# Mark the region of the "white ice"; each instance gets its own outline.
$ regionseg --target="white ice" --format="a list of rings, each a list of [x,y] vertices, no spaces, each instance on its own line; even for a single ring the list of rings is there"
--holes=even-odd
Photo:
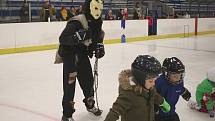
[[[62,65],[54,65],[53,63],[56,49],[47,51],[23,53],[4,55],[0,55],[0,117],[0,121],[60,121],[62,114],[61,100],[62,98]],[[121,70],[129,68],[132,62],[138,54],[149,54],[155,56],[161,61],[166,57],[175,56],[182,60],[186,67],[185,86],[191,91],[193,100],[195,100],[195,90],[198,83],[206,77],[206,71],[211,67],[215,66],[215,35],[209,35],[205,36],[191,37],[172,39],[167,39],[146,41],[131,43],[105,45],[106,53],[105,57],[99,60],[99,86],[98,93],[99,107],[103,110],[103,114],[99,117],[95,117],[87,112],[83,103],[82,104],[83,95],[78,84],[76,85],[75,104],[76,111],[74,114],[75,121],[103,121],[107,113],[118,95],[118,75]],[[210,118],[208,114],[202,113],[192,110],[187,107],[187,102],[181,98],[180,99],[177,105],[177,111],[180,117],[181,121],[215,121],[215,118]],[[94,64],[94,60],[92,58],[92,65]]]

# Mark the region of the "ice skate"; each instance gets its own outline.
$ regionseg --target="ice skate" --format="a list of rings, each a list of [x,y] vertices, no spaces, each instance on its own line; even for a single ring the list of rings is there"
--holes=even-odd
[[[213,118],[215,114],[215,112],[213,110],[208,112],[210,117]]]
[[[73,118],[73,117],[68,118],[64,116],[63,115],[61,121],[75,121]]]
[[[83,101],[85,104],[87,111],[95,115],[96,116],[100,116],[102,113],[102,109],[101,111],[98,107],[97,109],[94,104],[95,104],[95,102],[93,98],[94,97],[89,97],[91,98],[84,99]]]
[[[190,100],[189,99],[187,106],[188,104],[188,107],[192,109],[199,110],[198,104],[194,101]]]
[[[99,116],[102,114],[102,110],[99,109],[95,107],[91,108],[87,108],[87,111],[94,114],[94,115]]]

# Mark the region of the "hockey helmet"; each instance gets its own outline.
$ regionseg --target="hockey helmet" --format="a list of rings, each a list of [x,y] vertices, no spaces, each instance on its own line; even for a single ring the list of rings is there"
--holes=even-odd
[[[172,74],[177,74],[181,73],[182,74],[181,77],[180,81],[182,81],[184,77],[185,69],[185,67],[183,63],[176,57],[172,57],[168,58],[164,58],[166,59],[163,61],[162,70],[163,73],[168,80],[171,73]]]
[[[134,61],[131,66],[131,70],[134,78],[134,82],[139,85],[145,85],[145,80],[158,77],[161,72],[161,65],[159,61],[154,57],[149,55],[139,55]]]

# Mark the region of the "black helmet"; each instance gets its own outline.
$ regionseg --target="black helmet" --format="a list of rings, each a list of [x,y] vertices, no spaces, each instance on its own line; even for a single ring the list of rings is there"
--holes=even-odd
[[[152,78],[154,78],[158,76],[161,72],[161,65],[159,61],[155,58],[153,56],[147,55],[139,55],[134,61],[131,66],[131,70],[134,78],[136,80],[134,80],[136,84],[140,85],[144,85],[145,84],[145,80]]]
[[[176,57],[173,57],[169,58],[165,58],[164,62],[163,60],[162,70],[163,74],[167,77],[165,78],[169,78],[169,74],[172,73],[180,73],[182,74],[182,78],[181,79],[183,78],[183,73],[185,73],[185,67],[181,61],[177,58]]]
[[[164,59],[162,67],[163,71],[174,73],[184,73],[185,71],[185,67],[181,61],[177,58],[176,57],[173,57],[169,58],[165,58],[165,61]]]

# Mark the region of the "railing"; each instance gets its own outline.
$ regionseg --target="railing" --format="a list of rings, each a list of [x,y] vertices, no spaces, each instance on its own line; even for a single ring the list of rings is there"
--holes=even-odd
[[[160,15],[158,16],[161,18],[169,16],[174,16],[175,13],[181,13],[181,15],[185,14],[187,12],[189,13],[191,17],[193,17],[197,15],[200,17],[211,17],[215,15],[215,3],[213,4],[198,4],[194,3],[190,4],[184,0],[180,0],[179,2],[170,2],[173,0],[160,0],[160,4],[156,9],[156,13]],[[5,22],[19,22],[19,11],[23,3],[23,0],[0,0],[0,23]],[[107,14],[107,10],[112,9],[114,15],[115,14],[120,10],[118,9],[128,8],[129,16],[132,16],[135,3],[136,2],[145,2],[148,0],[105,0],[104,3],[104,10],[103,14]],[[72,6],[76,7],[84,3],[85,0],[51,0],[51,2],[55,7],[56,11],[60,11],[62,5],[68,8]],[[32,21],[39,21],[39,17],[40,11],[42,7],[44,4],[44,0],[32,0],[30,1],[31,5],[31,15]],[[142,4],[143,6],[144,15],[147,16],[148,14],[148,7],[146,3],[146,5]]]
[[[215,9],[215,2],[210,4],[207,1],[199,3],[197,2],[193,3],[195,2],[190,3],[185,1],[180,0],[178,1],[168,0],[170,1],[161,1],[162,3],[167,5],[173,8],[174,8],[174,12],[177,13],[181,13],[182,15],[186,13],[189,13],[191,17],[199,16],[200,17],[214,17]]]
[[[19,12],[23,4],[23,0],[12,0],[14,1],[9,0],[7,1],[5,0],[4,5],[5,6],[0,6],[0,23],[11,22],[19,22]],[[104,15],[108,9],[113,9],[113,13],[119,12],[118,11],[119,9],[123,9],[126,8],[130,9],[129,12],[132,8],[133,10],[133,4],[129,4],[128,1],[129,0],[105,0],[104,5]],[[85,0],[55,0],[51,0],[51,5],[52,3],[55,7],[56,11],[60,11],[62,5],[68,8],[69,8],[72,6],[77,7],[82,4],[83,5]],[[32,0],[29,2],[31,5],[31,15],[32,21],[39,21],[40,10],[41,10],[45,2],[40,0],[36,0],[32,1]],[[2,0],[1,0],[1,2],[4,1]],[[72,3],[71,1],[73,1]],[[0,4],[2,5],[4,4]]]

